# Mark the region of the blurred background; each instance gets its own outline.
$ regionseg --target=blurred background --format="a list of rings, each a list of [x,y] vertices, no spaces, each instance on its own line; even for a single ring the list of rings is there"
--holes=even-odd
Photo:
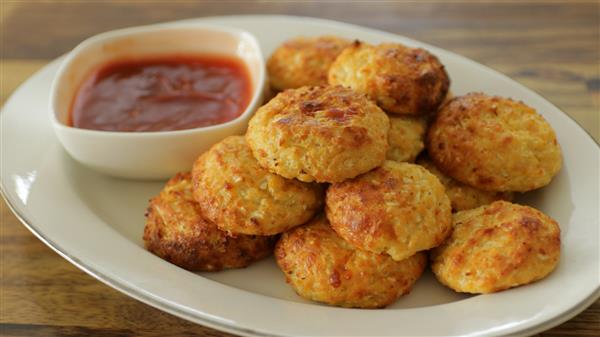
[[[67,52],[87,37],[111,29],[194,17],[241,14],[279,14],[320,17],[347,22],[397,33],[450,50],[480,62],[504,73],[538,92],[576,119],[595,139],[599,142],[600,72],[598,64],[600,58],[599,1],[458,1],[420,1],[354,2],[262,1],[18,1],[2,0],[2,39],[3,81],[2,100],[23,78],[20,74],[31,72],[50,60]]]
[[[576,120],[596,141],[600,141],[600,2],[596,1],[419,1],[356,2],[259,1],[24,1],[0,0],[0,99],[2,104],[17,86],[50,61],[67,52],[84,39],[100,32],[124,27],[205,16],[244,14],[281,14],[327,18],[392,32],[438,46],[457,53],[496,69],[539,93]],[[129,336],[195,335],[224,336],[229,335],[181,320],[140,303],[102,284],[80,271],[46,247],[22,226],[1,201],[0,254],[2,258],[0,289],[0,334],[10,336],[76,336],[80,335]],[[574,318],[541,336],[600,336],[600,306],[598,302]]]

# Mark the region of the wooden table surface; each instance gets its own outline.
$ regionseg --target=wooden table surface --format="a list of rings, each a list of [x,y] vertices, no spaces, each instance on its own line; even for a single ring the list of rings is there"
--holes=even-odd
[[[459,53],[500,71],[538,92],[579,122],[595,139],[599,141],[600,67],[600,6],[598,1],[561,3],[545,1],[477,4],[472,2],[448,3],[430,2],[358,3],[258,2],[245,1],[231,2],[144,2],[140,1],[80,2],[19,1],[1,0],[1,65],[0,99],[4,102],[15,88],[29,76],[52,59],[68,51],[83,39],[99,32],[122,27],[193,17],[236,14],[288,14],[320,17],[349,22],[401,34]],[[138,302],[95,280],[63,259],[39,241],[23,227],[2,201],[0,235],[1,276],[0,287],[0,334],[8,336],[149,336],[180,335],[231,336],[226,334],[182,320]],[[576,317],[540,335],[545,336],[600,336],[600,300]]]

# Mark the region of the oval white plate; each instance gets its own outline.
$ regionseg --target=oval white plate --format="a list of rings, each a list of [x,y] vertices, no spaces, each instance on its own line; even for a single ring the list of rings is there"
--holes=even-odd
[[[214,273],[191,273],[163,261],[143,249],[141,237],[147,200],[161,189],[162,183],[120,180],[100,175],[77,164],[62,150],[50,127],[47,110],[49,86],[58,66],[58,60],[41,70],[18,89],[7,103],[1,116],[2,190],[14,212],[34,234],[64,257],[99,280],[143,302],[186,319],[219,329],[243,335],[317,335],[324,336],[379,335],[437,336],[445,335],[494,336],[499,335],[532,334],[558,324],[575,315],[600,296],[599,219],[599,147],[577,124],[549,102],[527,88],[492,70],[455,54],[396,35],[332,21],[282,16],[236,16],[191,20],[242,28],[257,35],[265,56],[284,40],[297,35],[335,34],[371,42],[394,41],[427,48],[439,56],[452,77],[452,91],[458,95],[471,91],[481,91],[520,99],[537,109],[555,127],[564,155],[564,167],[551,185],[525,196],[521,201],[539,208],[559,221],[562,228],[563,251],[560,266],[547,278],[534,284],[490,295],[474,296],[459,295],[441,286],[428,273],[419,281],[411,294],[384,310],[365,310],[334,308],[306,302],[295,295],[270,258],[246,269]]]

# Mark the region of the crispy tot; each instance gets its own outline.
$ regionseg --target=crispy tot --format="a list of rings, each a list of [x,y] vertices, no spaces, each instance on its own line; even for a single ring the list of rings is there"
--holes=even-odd
[[[215,222],[220,229],[233,233],[261,235],[274,235],[306,222],[320,209],[323,203],[323,190],[318,184],[306,183],[293,179],[287,179],[272,173],[261,167],[253,156],[243,136],[230,136],[215,145],[207,152],[198,158],[192,170],[194,185],[194,195],[207,219]]]
[[[143,236],[146,248],[153,253],[166,260],[185,269],[193,271],[217,271],[223,269],[244,267],[271,254],[275,237],[243,235],[230,235],[223,231],[219,230],[215,224],[205,219],[198,204],[193,198],[191,177],[189,173],[180,173],[169,180],[159,195],[151,199],[146,216],[146,224]]]
[[[548,184],[558,172],[562,164],[561,150],[552,127],[531,107],[511,99],[477,93],[471,93],[464,96],[456,97],[442,107],[428,131],[427,138],[427,151],[437,168],[449,176],[461,182],[485,191],[513,191],[524,192],[542,187]]]
[[[314,86],[327,84],[327,76],[329,68],[333,62],[343,49],[352,43],[348,40],[334,36],[322,36],[318,37],[298,37],[286,41],[274,51],[267,62],[267,69],[271,85],[277,91],[288,89],[298,88],[304,86]]]
[[[443,186],[435,176],[422,167],[414,164],[386,161],[382,166],[359,177],[336,184],[331,185],[326,192],[326,213],[333,229],[344,239],[358,248],[372,252],[389,254],[396,261],[402,260],[420,251],[429,249],[441,244],[451,231],[451,206]]]
[[[361,308],[379,308],[391,304],[401,296],[408,293],[413,285],[421,275],[426,265],[426,254],[418,253],[401,261],[395,261],[389,256],[356,249],[341,238],[332,230],[324,216],[318,216],[305,226],[298,227],[283,234],[276,246],[275,254],[278,265],[284,273],[287,281],[299,295],[307,299],[337,306]]]
[[[384,161],[388,145],[389,120],[385,113],[365,96],[340,86],[319,86],[285,90],[259,109],[249,123],[246,139],[255,157],[261,166],[272,172],[289,179],[295,178],[305,182],[339,182],[366,172],[380,165]]]
[[[454,214],[453,219],[454,231],[445,243],[431,252],[432,270],[440,282],[458,292],[477,293],[490,293],[530,283],[545,277],[557,267],[560,254],[560,229],[556,221],[536,209],[503,201],[497,201],[492,204]]]
[[[446,96],[450,83],[448,75],[437,57],[422,48],[412,48],[396,43],[385,43],[374,46],[363,42],[356,41],[353,45],[345,49],[330,67],[328,81],[332,85],[342,85],[367,95],[388,113],[411,115],[423,115],[435,112]]]

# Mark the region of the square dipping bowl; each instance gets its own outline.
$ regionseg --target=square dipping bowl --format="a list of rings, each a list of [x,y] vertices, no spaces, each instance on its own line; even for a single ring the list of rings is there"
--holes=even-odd
[[[60,67],[51,87],[50,108],[50,119],[60,143],[75,160],[92,169],[115,177],[135,179],[166,179],[181,171],[189,171],[195,159],[217,142],[230,135],[243,134],[252,115],[262,103],[267,87],[265,64],[259,45],[255,37],[248,32],[231,28],[200,24],[182,23],[145,26],[106,32],[85,40],[68,54]],[[252,88],[251,98],[245,110],[236,118],[221,124],[175,131],[130,132],[93,130],[74,127],[69,125],[72,104],[81,84],[95,71],[108,64],[121,60],[168,57],[174,55],[202,55],[236,57],[246,66]]]

